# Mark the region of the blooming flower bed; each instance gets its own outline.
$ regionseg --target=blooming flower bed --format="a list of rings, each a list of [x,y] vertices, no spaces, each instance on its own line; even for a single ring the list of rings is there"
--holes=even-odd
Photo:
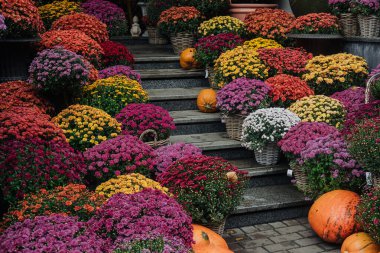
[[[280,107],[288,107],[292,103],[302,98],[307,96],[314,95],[314,91],[308,86],[306,82],[299,78],[289,75],[284,74],[280,74],[266,80],[265,82],[270,88],[269,94],[271,98],[274,105]]]
[[[127,135],[131,135],[135,136],[140,137],[143,132],[149,129],[155,130],[158,136],[158,140],[164,140],[170,137],[170,131],[175,129],[175,125],[173,119],[166,110],[161,107],[151,104],[129,104],[117,114],[115,118],[122,124],[122,133]],[[142,140],[146,142],[153,141],[154,136],[150,134],[146,134]]]
[[[342,103],[335,99],[326,96],[320,95],[311,96],[305,97],[297,101],[290,106],[289,110],[297,114],[300,119],[305,122],[324,122],[336,127],[341,128],[345,118],[346,112]]]
[[[352,87],[348,89],[340,92],[337,92],[331,95],[331,99],[332,98],[339,100],[344,106],[348,113],[352,110],[353,106],[354,107],[364,103],[365,101],[365,88],[361,87]]]
[[[106,24],[103,23],[93,16],[82,13],[77,13],[73,14],[66,15],[61,17],[52,24],[52,30],[77,30],[82,32],[97,42],[101,43],[109,40]]]
[[[198,29],[198,33],[200,37],[204,37],[212,35],[216,35],[224,33],[231,33],[239,36],[242,37],[246,36],[246,32],[247,33],[245,24],[240,20],[236,18],[228,16],[219,16],[210,19],[201,23]]]
[[[77,153],[68,145],[66,141],[46,141],[31,137],[25,140],[17,140],[9,141],[0,145],[0,184],[4,199],[14,204],[16,200],[23,199],[24,194],[35,192],[42,188],[51,189],[57,186],[66,184],[70,182],[80,182],[82,176],[85,170],[85,166],[81,155]],[[30,166],[31,163],[35,166]]]
[[[104,69],[100,71],[99,72],[99,78],[102,79],[106,79],[106,78],[118,75],[122,75],[127,77],[140,83],[141,85],[141,76],[138,72],[134,71],[131,67],[127,66],[120,65],[116,65]]]
[[[100,44],[104,52],[103,61],[103,65],[107,67],[117,65],[122,65],[131,66],[135,63],[134,58],[134,57],[129,51],[123,44],[111,41],[107,41]]]
[[[347,115],[346,119],[344,123],[344,127],[342,131],[343,134],[348,135],[350,134],[351,130],[355,125],[359,123],[365,119],[380,116],[380,100],[376,100],[367,104],[361,104],[353,106],[352,108]]]
[[[60,18],[60,17],[76,12],[81,12],[80,4],[75,2],[65,1],[54,1],[54,2],[38,7],[38,10],[44,23],[46,28],[50,28],[53,22]]]
[[[179,7],[174,6],[166,10],[161,13],[158,23],[158,26],[163,33],[169,34],[175,34],[181,32],[186,32],[195,33],[202,19],[202,15],[196,8],[187,6]]]
[[[91,185],[97,185],[119,175],[135,172],[150,177],[156,164],[154,151],[150,146],[137,139],[136,137],[127,135],[121,135],[117,137],[103,142],[87,150],[83,153],[87,166],[88,164],[86,177]]]
[[[59,186],[50,190],[42,189],[35,193],[27,194],[22,201],[19,201],[16,205],[12,206],[4,216],[1,225],[1,229],[5,229],[16,222],[20,222],[26,219],[32,219],[38,216],[57,214],[68,216],[77,216],[80,221],[87,221],[95,214],[96,210],[100,208],[106,200],[106,198],[94,192],[88,190],[85,185],[77,184],[69,184],[65,186]]]
[[[244,23],[246,24],[248,32],[254,37],[261,37],[275,40],[279,42],[284,42],[286,38],[286,35],[290,30],[292,23],[295,18],[292,15],[285,11],[280,9],[259,8],[245,16]]]
[[[259,80],[250,79],[244,78],[238,78],[228,84],[221,89],[217,94],[217,106],[222,113],[226,115],[231,115],[236,114],[247,115],[257,109],[264,108],[269,106],[269,95],[270,87],[263,82]]]
[[[166,187],[162,187],[159,183],[140,174],[136,173],[132,173],[125,175],[120,175],[115,178],[112,178],[98,186],[95,191],[101,195],[106,197],[108,199],[114,195],[118,193],[129,194],[134,194],[141,191],[146,188],[158,190],[168,195],[168,190]]]
[[[66,109],[60,112],[57,116],[53,118],[53,122],[59,126],[63,131],[68,141],[73,148],[77,150],[83,151],[108,139],[116,137],[121,131],[121,125],[109,115],[103,111],[89,106],[79,104],[70,106]]]
[[[339,34],[339,29],[338,18],[332,14],[326,13],[310,13],[299,17],[294,20],[291,26],[291,33],[312,34]]]
[[[357,220],[364,230],[370,234],[377,244],[380,244],[380,225],[379,227],[380,221],[380,187],[376,187],[378,188],[373,188],[369,190],[365,193],[361,195],[361,200],[358,207],[358,212],[356,216]]]
[[[192,144],[180,143],[173,143],[175,144],[164,146],[163,146],[155,150],[156,157],[155,158],[157,171],[156,174],[159,174],[165,172],[170,165],[179,159],[195,155],[201,155],[202,153],[201,149],[200,149]]]
[[[270,48],[283,48],[281,45],[274,40],[270,39],[267,39],[259,37],[245,42],[244,43],[243,47],[251,49],[256,50],[256,51],[263,48],[269,49]]]
[[[120,112],[125,106],[131,103],[145,103],[148,99],[146,91],[142,87],[138,82],[129,78],[125,76],[118,76],[109,77],[105,79],[100,79],[94,82],[93,84],[84,86],[82,96],[80,99],[81,104],[92,106],[103,110],[113,116]]]

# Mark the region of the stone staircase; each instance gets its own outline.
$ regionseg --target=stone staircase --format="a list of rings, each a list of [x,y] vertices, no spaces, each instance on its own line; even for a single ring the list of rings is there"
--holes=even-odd
[[[290,179],[285,175],[288,168],[286,160],[275,166],[263,166],[255,163],[253,152],[249,151],[242,147],[240,142],[227,138],[225,126],[221,121],[219,113],[202,113],[197,110],[196,103],[196,98],[200,90],[209,86],[208,81],[204,77],[204,70],[196,70],[186,71],[179,68],[178,61],[179,57],[173,54],[169,46],[157,46],[142,44],[144,45],[127,45],[134,55],[136,59],[135,69],[142,75],[142,85],[148,92],[151,103],[161,106],[169,111],[175,122],[177,129],[172,133],[171,142],[182,142],[191,143],[201,148],[205,155],[220,156],[235,164],[238,168],[249,172],[250,182],[249,187],[240,206],[227,220],[227,228],[239,227],[306,216],[310,204],[296,188],[291,185]]]

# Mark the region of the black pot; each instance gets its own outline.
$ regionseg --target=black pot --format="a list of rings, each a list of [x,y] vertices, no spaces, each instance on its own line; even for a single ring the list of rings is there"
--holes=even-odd
[[[303,47],[306,51],[311,53],[315,56],[323,54],[323,55],[327,55],[339,53],[343,51],[343,37],[339,35],[321,34],[289,34],[288,36],[293,42],[293,46],[298,47]]]
[[[29,66],[37,53],[37,43],[40,39],[0,39],[0,82],[3,82],[15,80],[23,80],[27,79]]]
[[[290,1],[290,5],[293,12],[296,17],[311,13],[330,12],[329,6],[328,4],[328,0],[288,0]]]

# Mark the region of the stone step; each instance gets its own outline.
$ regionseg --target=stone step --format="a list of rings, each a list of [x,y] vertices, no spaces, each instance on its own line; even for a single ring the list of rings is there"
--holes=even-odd
[[[174,54],[173,50],[171,45],[146,45],[127,45],[128,48],[133,54],[135,58],[135,63],[134,67],[136,70],[147,69],[176,69],[180,68],[179,63],[179,56]]]
[[[233,160],[228,160],[240,169],[248,172],[248,177],[250,178],[249,185],[250,188],[255,187],[259,187],[272,185],[276,185],[291,184],[291,178],[287,177],[286,173],[289,167],[287,161],[281,161],[279,164],[267,166],[258,164],[252,156],[252,158]]]
[[[255,225],[258,224],[278,221],[286,219],[290,219],[302,217],[306,217],[309,208],[311,204],[311,201],[305,199],[302,193],[297,190],[293,185],[276,185],[274,186],[269,186],[249,188],[244,195],[241,203],[231,216],[228,217],[226,227],[231,228]]]
[[[151,103],[158,105],[164,108],[169,111],[192,110],[197,110],[196,99],[200,91],[207,87],[194,87],[190,88],[181,88],[159,89],[147,89],[149,97]]]
[[[221,117],[220,113],[203,113],[197,110],[186,110],[182,111],[171,111],[170,114],[173,118],[177,129],[172,132],[172,135],[197,134],[201,133],[220,132],[226,131],[225,126],[221,121]]]
[[[208,79],[204,78],[205,72],[202,70],[194,70],[172,69],[143,69],[137,71],[141,74],[142,82],[142,86],[146,89],[160,89],[183,88],[205,87],[209,86]]]
[[[253,158],[253,152],[246,149],[241,146],[241,142],[234,140],[228,139],[226,132],[216,132],[212,133],[195,134],[183,135],[179,135],[173,136],[169,139],[172,143],[181,142],[190,143],[202,149],[203,154],[213,156],[219,156],[229,160],[241,159],[246,158]]]

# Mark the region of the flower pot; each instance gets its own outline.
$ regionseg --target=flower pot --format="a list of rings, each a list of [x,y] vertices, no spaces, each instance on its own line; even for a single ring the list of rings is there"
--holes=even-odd
[[[226,222],[226,218],[221,224],[213,225],[205,224],[204,226],[210,229],[216,233],[220,235],[222,235],[224,231]]]
[[[306,193],[307,188],[308,184],[307,175],[306,173],[299,164],[295,161],[291,161],[289,164],[291,169],[292,169],[294,178],[295,178],[295,184],[298,189],[304,193]]]
[[[220,89],[220,88],[215,81],[215,72],[213,67],[209,66],[207,66],[206,69],[206,74],[207,72],[206,77],[207,77],[211,88],[216,89],[216,90]]]
[[[144,143],[152,147],[153,148],[158,148],[162,146],[164,146],[170,144],[170,140],[169,136],[167,139],[162,140],[158,140],[158,135],[156,131],[152,129],[146,129],[140,136],[139,138],[142,142],[146,135],[152,135],[154,139],[153,141],[145,141]]]
[[[174,53],[179,55],[182,51],[188,48],[193,47],[195,40],[194,35],[191,33],[185,32],[181,32],[179,33],[170,35],[170,39],[172,44]]]
[[[239,115],[230,115],[223,118],[224,122],[226,125],[226,131],[229,138],[235,140],[241,141],[242,135],[242,127],[244,120],[246,117],[247,116]]]
[[[339,18],[339,23],[342,29],[342,32],[345,37],[357,36],[358,34],[359,29],[358,28],[359,26],[357,16],[352,13],[343,13],[345,14],[341,14]]]
[[[254,151],[256,162],[262,165],[274,165],[278,163],[280,155],[280,150],[276,143],[275,142],[271,142],[267,144],[266,144],[261,151],[255,150]]]
[[[29,66],[37,53],[35,43],[39,41],[39,39],[5,39],[0,41],[0,82],[15,80],[26,80],[28,77],[28,72]]]
[[[149,38],[149,44],[158,45],[163,45],[168,44],[168,39],[162,35],[160,33],[159,29],[155,27],[148,27],[147,30]]]
[[[278,6],[278,4],[252,4],[246,3],[248,4],[236,3],[232,3],[232,0],[231,2],[229,11],[231,15],[231,16],[239,19],[243,21],[244,21],[246,15],[251,12],[255,11],[256,9],[263,8],[277,8]]]
[[[360,30],[360,35],[363,37],[378,37],[380,32],[380,18],[374,15],[370,16],[368,16],[358,15],[359,26]]]
[[[293,13],[296,17],[311,13],[329,12],[330,11],[329,7],[328,2],[327,0],[313,0],[312,2],[309,0],[290,0],[290,5]]]

